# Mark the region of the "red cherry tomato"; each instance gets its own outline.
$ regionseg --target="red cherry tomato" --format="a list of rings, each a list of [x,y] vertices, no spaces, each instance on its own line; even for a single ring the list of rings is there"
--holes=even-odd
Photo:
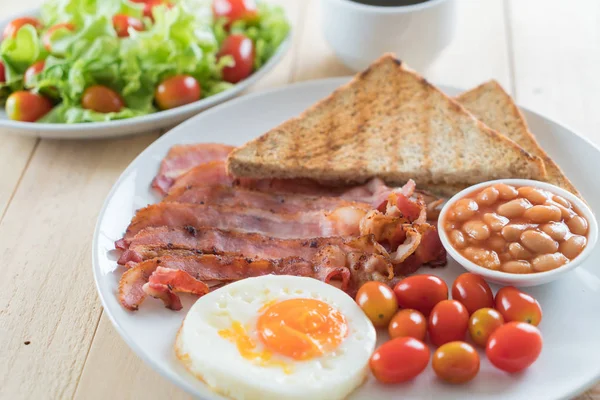
[[[534,326],[530,324],[521,322],[509,322],[496,330],[489,339],[486,349],[486,354],[491,363],[496,367],[504,371],[511,373],[518,372],[528,367],[535,362],[541,352],[543,341],[540,331]]]
[[[402,337],[393,339],[385,343],[374,352],[370,359],[369,365],[372,372],[377,380],[383,383],[398,383],[407,381],[413,379],[418,375],[427,367],[430,356],[430,352],[427,346],[422,342],[416,339],[409,337]]]
[[[5,66],[1,61],[0,64],[0,83],[5,83],[6,81],[6,75]]]
[[[436,304],[443,300],[448,299],[448,288],[445,282],[437,276],[431,275],[416,275],[405,278],[396,284],[394,291],[397,297],[400,307],[405,308],[416,309],[427,317]]]
[[[480,308],[494,308],[494,298],[493,293],[489,286],[483,278],[478,275],[471,273],[464,273],[455,280],[452,287],[452,298],[462,303],[467,309],[470,315]]]
[[[194,102],[200,99],[201,95],[201,89],[199,84],[195,78],[187,75],[178,75],[167,79],[158,85],[155,91],[155,99],[158,106],[161,110],[165,110],[177,107]]]
[[[452,341],[463,341],[468,328],[469,315],[467,310],[462,304],[455,300],[443,300],[434,307],[429,317],[428,330],[431,342],[435,345],[439,346]]]
[[[495,302],[495,307],[503,316],[507,322],[513,321],[526,322],[536,326],[542,321],[542,310],[540,304],[531,296],[513,287],[508,286],[501,289],[497,292]]]
[[[465,383],[473,379],[479,371],[480,365],[479,355],[472,346],[464,342],[459,341],[455,341],[444,344],[436,350],[432,358],[432,366],[434,371],[439,378],[447,382],[454,384],[460,384]]]
[[[71,23],[60,23],[53,26],[48,29],[42,36],[42,42],[47,51],[52,52],[52,37],[54,33],[58,30],[62,29],[66,29],[71,31],[75,31],[75,25]]]
[[[425,317],[419,311],[410,309],[403,309],[396,313],[390,322],[388,329],[389,335],[392,339],[399,337],[412,337],[422,341],[424,341],[427,330],[427,325]]]
[[[252,73],[254,64],[255,54],[254,45],[251,39],[241,34],[235,34],[227,37],[222,44],[218,57],[228,55],[232,56],[235,63],[234,66],[223,68],[222,74],[223,80],[232,83],[236,83],[246,78]]]
[[[149,18],[153,21],[154,21],[153,10],[155,7],[162,5],[166,6],[169,9],[173,7],[173,5],[171,2],[164,0],[147,0],[142,2],[145,4],[144,8],[143,15]]]
[[[43,71],[45,65],[45,61],[42,60],[37,62],[33,64],[25,71],[24,78],[24,82],[25,86],[30,86],[32,83],[35,76]]]
[[[81,103],[83,108],[102,113],[119,112],[125,105],[123,100],[119,94],[113,90],[105,86],[99,85],[89,86],[84,92]]]
[[[53,107],[51,101],[40,95],[25,91],[18,91],[11,94],[6,101],[6,111],[9,118],[13,120],[28,122],[35,122],[49,112]]]
[[[489,338],[494,331],[504,324],[504,319],[499,312],[491,308],[482,308],[472,314],[469,320],[469,332],[472,339],[476,344],[482,347],[485,347]]]
[[[128,28],[130,27],[135,30],[140,31],[144,30],[144,26],[142,22],[138,19],[124,14],[118,14],[113,17],[113,25],[116,32],[119,37],[129,37],[129,32]]]
[[[15,37],[19,29],[23,26],[28,24],[33,26],[37,29],[41,29],[43,26],[41,22],[38,19],[30,17],[20,17],[22,18],[17,18],[10,22],[5,28],[3,32],[3,39]]]
[[[380,328],[387,327],[394,315],[398,309],[397,301],[393,291],[390,287],[380,282],[370,281],[362,285],[356,296],[356,302],[370,319],[374,326]]]
[[[258,16],[257,6],[254,0],[213,0],[212,7],[213,15],[215,19],[220,18],[225,18],[227,22],[225,26],[228,29],[232,23],[238,20],[250,21],[255,20]]]

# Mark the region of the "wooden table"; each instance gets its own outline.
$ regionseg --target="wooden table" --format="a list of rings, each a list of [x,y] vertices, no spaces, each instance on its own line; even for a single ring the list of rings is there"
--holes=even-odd
[[[182,399],[190,397],[152,370],[133,354],[116,332],[101,307],[93,281],[91,265],[91,240],[97,214],[111,186],[130,161],[159,136],[160,131],[141,136],[103,141],[69,141],[41,140],[5,135],[0,135],[0,399],[103,399],[107,398]],[[452,43],[424,74],[430,81],[467,88],[494,77],[517,98],[517,102],[562,122],[600,144],[600,24],[600,2],[595,0],[552,1],[548,0],[459,0],[458,30]],[[293,46],[281,64],[251,90],[258,90],[311,79],[350,74],[336,59],[322,38],[318,0],[278,0],[285,7],[294,27]],[[1,0],[2,17],[36,6],[41,0]],[[578,399],[600,399],[600,385]]]

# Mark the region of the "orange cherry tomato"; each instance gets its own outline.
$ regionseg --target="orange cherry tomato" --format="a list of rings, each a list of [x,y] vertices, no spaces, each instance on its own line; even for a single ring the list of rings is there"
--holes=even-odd
[[[220,18],[224,18],[228,21],[224,27],[229,28],[232,23],[238,20],[252,21],[258,17],[258,12],[256,4],[254,0],[213,0],[212,7],[213,15],[215,19]]]
[[[155,7],[162,5],[166,6],[169,9],[173,7],[173,5],[171,2],[164,0],[147,0],[142,2],[145,4],[144,8],[143,15],[149,18],[153,21],[154,21],[153,10]]]
[[[200,99],[201,95],[201,88],[196,79],[188,75],[176,75],[165,80],[159,84],[155,91],[155,99],[158,106],[161,110],[170,109],[194,102]]]
[[[440,346],[448,342],[464,340],[468,327],[469,315],[467,309],[459,302],[455,300],[443,300],[434,307],[429,317],[428,330],[431,342],[436,346]]]
[[[54,33],[58,30],[62,29],[66,29],[70,31],[75,31],[75,25],[71,23],[60,23],[53,26],[48,29],[42,36],[42,42],[47,51],[52,52],[52,37]]]
[[[113,25],[118,37],[129,37],[129,29],[127,29],[131,27],[135,30],[140,31],[144,30],[144,24],[139,19],[123,14],[118,14],[113,16]]]
[[[392,339],[399,337],[412,337],[419,340],[424,341],[427,331],[427,325],[425,317],[419,311],[411,309],[403,309],[396,313],[390,322],[388,329],[389,335]]]
[[[507,322],[513,321],[526,322],[535,326],[539,325],[542,319],[542,310],[540,304],[531,296],[513,287],[508,286],[501,289],[497,292],[495,300],[495,307],[503,316]]]
[[[34,77],[43,71],[45,65],[45,61],[41,60],[33,64],[25,71],[24,78],[24,83],[26,87],[28,87],[32,84]]]
[[[254,44],[251,39],[241,34],[229,35],[223,42],[218,57],[222,57],[226,55],[232,56],[235,63],[233,66],[223,68],[222,73],[222,78],[227,82],[236,83],[248,77],[252,73],[254,64],[255,54]]]
[[[94,85],[89,87],[84,91],[81,103],[83,108],[102,113],[119,112],[125,105],[123,100],[119,94],[113,90],[105,86],[99,85]]]
[[[413,379],[418,375],[427,367],[430,356],[430,352],[427,346],[422,342],[416,339],[409,337],[402,337],[393,339],[385,343],[376,350],[371,357],[369,363],[370,369],[377,380],[383,383],[398,383],[407,381]]]
[[[386,285],[380,282],[370,281],[362,285],[356,296],[356,302],[370,319],[374,326],[380,328],[387,327],[394,315],[398,309],[398,304],[393,291]]]
[[[11,94],[6,101],[6,110],[8,117],[12,120],[27,122],[35,122],[49,112],[53,107],[51,101],[40,95],[25,91],[18,91]]]
[[[473,379],[479,371],[480,365],[479,355],[472,346],[464,342],[458,341],[454,341],[445,344],[439,347],[435,352],[432,358],[432,366],[434,371],[439,378],[447,382],[454,384],[460,384],[465,383]]]
[[[3,39],[15,37],[19,29],[25,25],[31,25],[37,29],[41,29],[43,26],[41,22],[38,19],[30,17],[20,17],[22,18],[17,18],[12,21],[4,28],[3,35]]]
[[[480,308],[494,308],[494,298],[492,290],[484,279],[478,275],[471,273],[464,273],[455,280],[452,286],[452,298],[462,303],[467,309],[470,315]]]
[[[423,315],[428,316],[436,304],[443,300],[448,299],[448,288],[445,282],[437,276],[431,275],[415,275],[403,279],[395,285],[394,290],[400,307],[414,309],[420,311]]]
[[[0,64],[0,83],[5,83],[6,81],[6,75],[5,66],[1,61]]]
[[[492,334],[487,343],[486,352],[487,357],[494,366],[506,372],[513,373],[518,372],[528,367],[535,362],[541,353],[543,341],[540,331],[534,326],[530,324],[521,322],[509,322],[499,328]]]
[[[498,311],[492,308],[481,308],[472,314],[469,320],[469,332],[472,339],[476,344],[482,347],[485,347],[489,338],[494,331],[504,324],[504,319]]]

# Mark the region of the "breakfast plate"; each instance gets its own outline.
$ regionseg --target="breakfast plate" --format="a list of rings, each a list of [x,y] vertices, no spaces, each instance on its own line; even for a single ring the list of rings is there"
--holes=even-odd
[[[214,108],[183,123],[156,141],[137,157],[123,173],[109,194],[99,217],[93,240],[93,268],[98,291],[106,313],[128,345],[146,362],[165,377],[194,396],[205,399],[223,399],[190,373],[177,360],[173,348],[177,332],[194,299],[183,296],[183,310],[175,312],[164,308],[160,302],[148,302],[138,312],[124,310],[116,296],[120,276],[114,242],[122,236],[127,224],[137,209],[158,201],[159,197],[150,189],[150,184],[167,152],[175,144],[207,142],[219,142],[238,146],[296,115],[346,82],[349,78],[335,78],[291,85],[286,87],[245,96]],[[482,356],[480,373],[472,382],[458,386],[445,384],[438,380],[430,368],[410,383],[383,386],[372,377],[351,395],[352,399],[426,398],[447,399],[463,398],[484,399],[567,399],[581,393],[600,379],[600,341],[596,340],[600,327],[600,272],[596,266],[600,261],[600,250],[596,249],[578,269],[568,272],[554,282],[528,289],[528,293],[538,299],[545,311],[543,320],[539,326],[544,336],[544,348],[538,361],[524,373],[509,375],[497,370]],[[527,109],[522,109],[532,131],[536,133],[540,143],[578,187],[592,209],[600,208],[600,193],[594,178],[597,167],[589,161],[600,158],[600,150],[568,128]],[[418,273],[434,273],[449,283],[465,270],[450,258],[448,266],[433,270],[423,267]],[[450,95],[457,95],[459,90],[448,87],[440,87]],[[378,332],[379,344],[387,334]]]
[[[265,76],[268,72],[280,62],[290,46],[291,32],[279,46],[276,51],[265,64],[247,78],[241,81],[225,91],[182,106],[158,112],[126,119],[120,119],[104,122],[72,123],[47,123],[39,122],[35,123],[10,120],[3,106],[0,110],[0,128],[4,132],[12,134],[45,138],[70,139],[85,139],[106,138],[131,135],[143,133],[173,126],[208,108],[221,103],[238,95]],[[10,21],[20,17],[40,15],[40,9],[33,9],[10,17],[0,22],[0,31],[3,31]]]

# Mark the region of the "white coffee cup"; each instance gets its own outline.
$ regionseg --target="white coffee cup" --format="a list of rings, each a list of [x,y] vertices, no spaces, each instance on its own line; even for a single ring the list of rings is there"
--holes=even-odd
[[[322,8],[322,25],[326,39],[336,54],[346,66],[356,71],[364,69],[373,61],[386,52],[392,52],[414,69],[419,70],[425,69],[451,41],[455,30],[455,0],[430,0],[408,6],[375,6],[363,4],[349,0],[321,0]]]

